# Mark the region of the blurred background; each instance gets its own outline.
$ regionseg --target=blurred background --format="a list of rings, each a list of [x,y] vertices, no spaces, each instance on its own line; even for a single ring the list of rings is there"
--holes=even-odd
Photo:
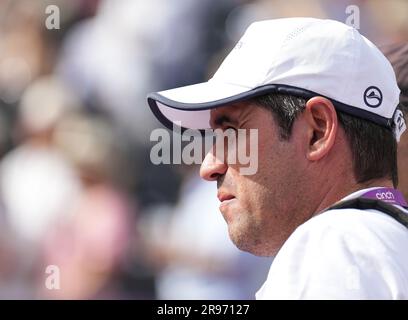
[[[0,299],[251,299],[266,278],[271,259],[255,257],[236,249],[228,238],[227,227],[219,212],[215,184],[199,181],[197,167],[180,165],[152,165],[149,156],[153,143],[149,139],[151,130],[162,127],[155,119],[145,101],[146,93],[204,81],[208,79],[251,22],[262,19],[296,16],[330,18],[345,22],[350,14],[346,9],[350,4],[359,7],[359,31],[379,46],[408,40],[408,1],[282,0],[55,0],[0,0]],[[48,5],[58,6],[60,21],[59,29],[46,28],[47,10]],[[48,266],[56,266],[59,273],[49,273]]]

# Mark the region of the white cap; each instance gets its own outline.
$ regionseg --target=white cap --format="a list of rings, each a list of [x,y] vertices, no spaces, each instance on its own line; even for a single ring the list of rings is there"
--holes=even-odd
[[[256,22],[250,25],[243,36],[221,65],[213,77],[207,82],[160,92],[148,94],[148,102],[153,112],[160,121],[170,129],[175,121],[184,128],[201,129],[209,128],[210,109],[273,92],[288,94],[308,99],[314,96],[323,96],[329,98],[338,110],[376,123],[394,130],[397,140],[405,125],[402,113],[396,111],[400,93],[392,66],[375,45],[359,33],[356,29],[336,21],[311,18],[286,18]]]

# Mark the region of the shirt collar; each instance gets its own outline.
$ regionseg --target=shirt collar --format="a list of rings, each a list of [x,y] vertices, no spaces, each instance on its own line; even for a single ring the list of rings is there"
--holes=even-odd
[[[384,188],[385,187],[372,187],[359,190],[352,193],[341,199],[340,201],[347,200],[349,200],[354,199],[359,197],[363,194],[372,190],[380,188]]]

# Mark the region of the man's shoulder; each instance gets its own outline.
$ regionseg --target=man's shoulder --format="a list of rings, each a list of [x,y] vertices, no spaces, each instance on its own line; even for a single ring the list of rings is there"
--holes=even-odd
[[[335,209],[324,212],[313,217],[298,227],[294,232],[301,234],[325,232],[328,228],[340,235],[349,234],[356,234],[368,236],[371,232],[377,235],[385,236],[389,233],[396,234],[408,239],[408,229],[401,223],[389,215],[381,211],[372,209],[363,210],[357,209]]]
[[[324,212],[310,219],[298,227],[292,234],[286,242],[281,250],[294,250],[299,251],[299,246],[303,248],[307,246],[307,252],[318,251],[322,251],[322,246],[329,247],[331,251],[348,251],[353,252],[364,251],[368,247],[378,252],[384,252],[389,251],[398,252],[405,251],[408,244],[408,229],[394,218],[385,213],[375,210],[343,209],[337,209]]]

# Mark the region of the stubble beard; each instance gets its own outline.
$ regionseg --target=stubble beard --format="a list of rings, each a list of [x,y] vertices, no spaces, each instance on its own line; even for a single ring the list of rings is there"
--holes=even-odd
[[[231,240],[237,248],[243,251],[259,256],[271,256],[271,251],[268,244],[268,239],[263,235],[264,231],[264,226],[252,216],[251,216],[249,212],[242,212],[240,216],[236,217],[236,221],[233,222],[228,225],[228,229],[229,235]]]

